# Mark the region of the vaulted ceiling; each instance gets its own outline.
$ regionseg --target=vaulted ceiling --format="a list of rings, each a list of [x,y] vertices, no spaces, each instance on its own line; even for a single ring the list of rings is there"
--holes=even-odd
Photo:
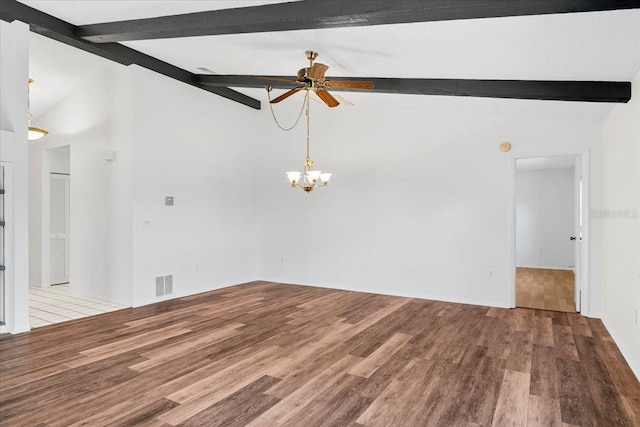
[[[629,82],[640,67],[640,1],[570,0],[437,0],[429,1],[411,0],[379,1],[309,0],[294,2],[270,1],[183,1],[23,0],[3,0],[0,4],[0,18],[6,21],[17,19],[30,23],[32,31],[124,64],[134,63],[258,109],[267,83],[283,89],[292,85],[276,81],[260,81],[252,76],[292,76],[307,63],[304,50],[320,51],[319,62],[329,65],[328,78],[371,78],[376,84],[374,91],[403,94],[408,93],[532,99],[551,99],[605,103],[605,107],[594,107],[599,113],[608,111],[612,102],[626,102],[630,94]],[[383,101],[394,95],[347,93],[342,95],[358,104]]]

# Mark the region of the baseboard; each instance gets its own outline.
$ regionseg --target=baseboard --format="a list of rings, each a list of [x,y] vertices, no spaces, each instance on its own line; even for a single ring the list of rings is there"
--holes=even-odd
[[[564,268],[560,267],[537,266],[533,266],[517,265],[516,268],[540,269],[550,270],[569,271],[574,271],[574,268],[568,267]]]
[[[193,296],[225,288],[258,281],[262,281],[259,278],[246,281],[242,281],[238,283],[229,283],[207,286],[201,289],[192,289],[185,291],[178,292],[168,295],[141,299],[133,302],[131,306],[135,308],[171,300]]]
[[[13,329],[9,329],[9,325],[7,324],[0,326],[0,334],[4,334],[6,333],[14,335],[17,334],[30,331],[31,329],[27,322],[26,326],[25,324],[16,326],[15,325]]]
[[[604,318],[601,320],[625,359],[628,364],[638,380],[640,382],[640,367],[638,364],[640,361],[635,361],[627,350],[619,336],[613,327],[606,322]]]
[[[426,294],[418,294],[398,292],[393,290],[379,289],[374,289],[361,287],[339,286],[322,284],[306,283],[302,284],[296,283],[286,283],[278,280],[258,279],[261,281],[298,286],[308,286],[322,288],[366,293],[401,297],[422,299],[452,303],[501,308],[513,308],[502,302],[486,300],[457,299],[453,298],[447,298]]]

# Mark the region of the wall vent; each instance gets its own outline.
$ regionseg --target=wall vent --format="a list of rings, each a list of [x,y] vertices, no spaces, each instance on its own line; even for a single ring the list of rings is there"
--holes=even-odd
[[[167,275],[165,276],[159,276],[155,278],[155,296],[162,296],[173,293],[173,275]]]
[[[155,278],[155,280],[156,286],[155,284],[156,292],[156,296],[162,296],[165,294],[164,289],[164,276],[160,276]]]
[[[166,275],[168,276],[164,276],[164,291],[165,295],[168,294],[172,294],[173,290],[173,276],[171,275]]]

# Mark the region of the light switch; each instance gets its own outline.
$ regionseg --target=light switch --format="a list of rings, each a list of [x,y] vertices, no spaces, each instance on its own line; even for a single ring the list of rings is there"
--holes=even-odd
[[[174,204],[174,196],[165,196],[165,206],[173,206]]]

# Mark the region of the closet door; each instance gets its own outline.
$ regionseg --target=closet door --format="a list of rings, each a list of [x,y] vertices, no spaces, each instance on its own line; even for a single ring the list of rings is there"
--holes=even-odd
[[[56,174],[51,173],[50,181],[50,257],[50,283],[53,285],[69,282],[70,256],[69,235],[69,207],[70,181],[68,175]]]

